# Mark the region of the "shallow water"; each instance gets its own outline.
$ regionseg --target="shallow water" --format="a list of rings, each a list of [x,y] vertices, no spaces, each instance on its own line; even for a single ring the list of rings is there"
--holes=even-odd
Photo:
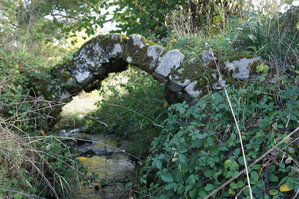
[[[136,168],[135,162],[132,161],[126,151],[126,150],[130,143],[129,142],[118,137],[110,136],[85,134],[79,129],[74,129],[69,131],[63,130],[60,133],[61,136],[73,138],[77,141],[71,141],[68,143],[75,148],[77,153],[77,158],[88,170],[88,176],[93,172],[98,175],[98,178],[88,186],[85,186],[81,183],[73,186],[73,197],[79,199],[120,199],[124,198],[125,199],[130,198],[130,194],[128,190],[125,189],[125,184],[133,179]]]

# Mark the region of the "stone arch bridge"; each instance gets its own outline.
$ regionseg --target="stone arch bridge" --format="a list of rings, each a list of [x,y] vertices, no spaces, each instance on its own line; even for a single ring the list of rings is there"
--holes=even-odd
[[[214,57],[213,51],[203,51],[201,55],[184,55],[177,49],[166,51],[164,48],[149,42],[140,35],[134,34],[128,37],[118,34],[111,34],[107,35],[100,35],[88,41],[74,54],[72,59],[64,64],[54,66],[51,71],[51,75],[56,80],[54,84],[49,81],[43,81],[40,88],[46,99],[61,102],[67,102],[75,95],[83,90],[90,91],[97,87],[111,72],[120,72],[126,70],[129,64],[136,66],[149,73],[157,80],[165,84],[167,91],[172,97],[191,100],[207,93],[212,90],[219,90],[226,86],[236,83],[249,78],[256,71],[255,66],[262,61],[261,58],[247,55],[236,55],[228,57]],[[216,67],[216,63],[222,74],[220,77]]]

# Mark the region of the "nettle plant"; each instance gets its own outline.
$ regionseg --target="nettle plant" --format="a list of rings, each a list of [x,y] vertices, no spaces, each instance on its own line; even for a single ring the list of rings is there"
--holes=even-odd
[[[190,106],[185,102],[172,105],[169,109],[169,114],[164,123],[165,127],[161,135],[152,142],[151,156],[147,159],[140,178],[144,193],[148,193],[159,198],[203,198],[244,169],[244,163],[242,153],[240,149],[240,142],[230,108],[227,102],[224,91],[220,91],[213,94],[209,94],[198,100],[196,105]],[[227,88],[242,134],[247,162],[249,164],[261,156],[286,136],[286,134],[298,126],[299,108],[299,88],[291,84],[284,84],[265,82],[265,76],[261,76],[255,83],[241,89]],[[269,155],[249,169],[250,179],[254,197],[259,198],[287,198],[294,196],[299,187],[298,157],[299,153],[293,137],[281,145]],[[213,198],[229,198],[238,196],[242,198],[249,198],[246,175],[242,175],[213,196]],[[281,81],[277,78],[272,79],[276,81]]]

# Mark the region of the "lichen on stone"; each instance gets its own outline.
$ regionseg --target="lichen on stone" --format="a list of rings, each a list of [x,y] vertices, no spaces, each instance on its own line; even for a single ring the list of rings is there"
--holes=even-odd
[[[115,56],[123,53],[123,50],[121,45],[119,44],[115,44],[114,48],[111,54],[113,55],[111,56]]]
[[[132,59],[129,55],[126,60],[128,63],[132,63]]]
[[[224,63],[226,71],[227,69],[230,73],[231,70],[233,72],[232,75],[233,78],[240,80],[244,80],[249,78],[250,72],[250,66],[253,62],[260,61],[261,61],[261,59],[260,57],[256,57],[254,58],[249,59],[247,58],[243,58],[239,60],[235,60],[231,62],[229,61],[225,61]]]
[[[132,39],[134,47],[135,46],[136,46],[141,49],[145,47],[145,43],[144,40],[141,35],[134,34],[130,36],[130,39]]]
[[[176,75],[172,76],[171,74],[169,77],[169,82],[168,87],[171,91],[175,92],[179,92],[183,90],[183,88],[187,86],[189,83],[190,85],[190,80],[188,79],[182,80],[184,81],[180,80],[180,78]]]
[[[160,57],[165,50],[164,48],[156,45],[152,45],[154,46],[149,46],[147,50],[147,55],[149,59],[148,63],[149,67],[149,69],[153,69],[156,64],[157,66],[157,64],[160,59]]]
[[[215,63],[217,59],[214,55],[214,52],[212,51],[203,50],[202,53],[202,60],[203,66],[208,67],[215,67]]]
[[[175,50],[168,51],[161,59],[161,60],[158,66],[154,72],[164,77],[167,77],[170,73],[173,68],[175,69],[178,68],[183,61],[185,57],[179,50],[175,49]]]
[[[199,57],[196,57],[192,56],[188,58],[186,58],[185,62],[180,65],[177,69],[172,71],[171,76],[175,78],[178,82],[183,83],[187,80],[189,80],[187,86],[192,82],[192,86],[188,87],[188,91],[197,93],[201,94],[204,91],[206,91],[206,87],[209,87],[209,79],[214,79],[210,76],[214,71],[214,69],[212,69],[204,67]],[[200,92],[195,92],[195,91],[199,91]]]
[[[195,98],[199,96],[201,93],[202,95],[202,90],[198,90],[197,91],[196,86],[198,82],[196,81],[195,81],[191,83],[187,86],[186,87],[184,90],[187,92],[185,93],[188,93],[191,97]]]
[[[224,88],[229,86],[230,85],[226,84],[226,81],[222,79],[221,75],[216,83],[215,81],[212,85],[213,90],[217,91],[218,90],[222,90]]]

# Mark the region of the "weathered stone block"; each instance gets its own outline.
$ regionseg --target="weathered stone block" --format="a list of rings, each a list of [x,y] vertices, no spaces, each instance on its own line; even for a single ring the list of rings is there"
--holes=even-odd
[[[173,68],[178,68],[183,61],[185,57],[179,50],[175,49],[175,50],[168,51],[161,59],[161,60],[158,66],[154,72],[164,77],[168,77],[168,76]]]
[[[250,65],[254,62],[258,61],[262,61],[263,60],[259,57],[256,57],[252,58],[243,58],[239,60],[227,61],[224,62],[225,68],[226,70],[231,71],[232,71],[232,77],[239,80],[244,80],[249,78],[250,72]]]

